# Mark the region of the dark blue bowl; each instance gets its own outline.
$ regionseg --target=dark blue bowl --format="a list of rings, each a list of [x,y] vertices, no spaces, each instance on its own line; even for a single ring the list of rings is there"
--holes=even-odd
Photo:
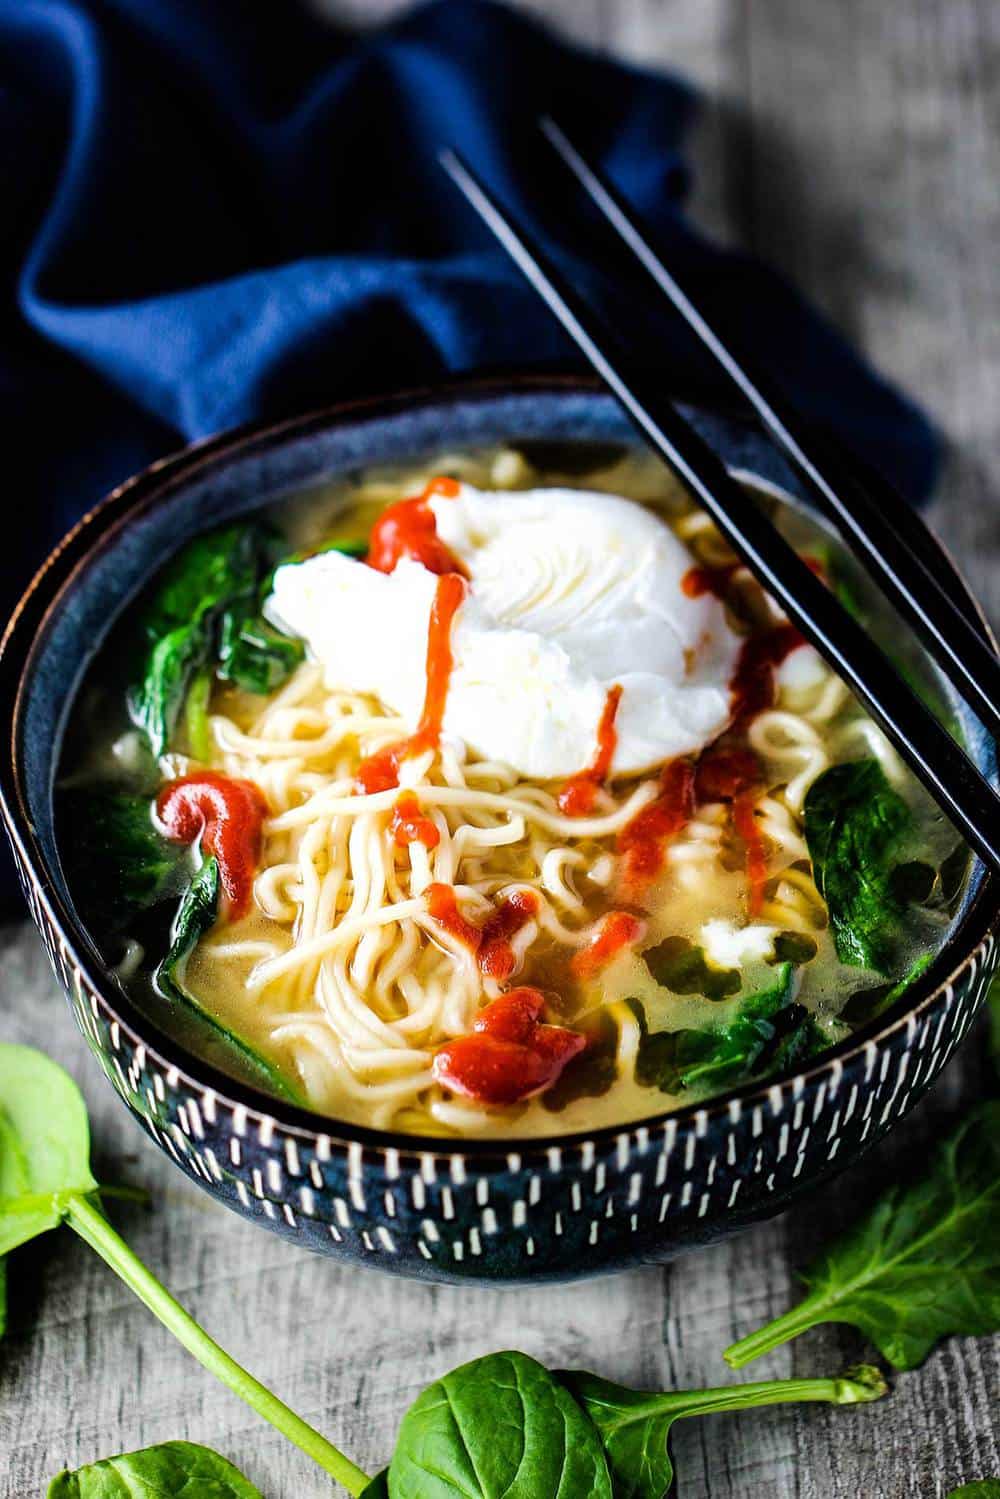
[[[527,378],[460,385],[333,409],[276,426],[223,435],[151,468],[110,495],[54,551],[19,605],[0,649],[0,706],[6,750],[0,769],[2,808],[28,903],[82,1032],[108,1078],[145,1130],[189,1177],[236,1211],[318,1251],[401,1274],[447,1281],[534,1281],[580,1277],[664,1259],[774,1213],[854,1160],[908,1111],[938,1074],[968,1029],[995,966],[998,881],[978,865],[946,946],[919,983],[887,1014],[804,1071],[633,1125],[548,1140],[457,1142],[390,1134],[311,1115],[232,1080],[169,1040],[133,1005],[105,969],[72,906],[53,833],[53,777],[73,692],[114,620],[165,557],[192,534],[339,472],[453,448],[513,440],[632,441],[630,430],[611,399],[579,381]],[[725,461],[798,495],[796,480],[763,439],[724,416],[694,412],[698,428]],[[994,745],[954,702],[976,760],[994,776]],[[941,569],[971,609],[965,586],[942,552]]]

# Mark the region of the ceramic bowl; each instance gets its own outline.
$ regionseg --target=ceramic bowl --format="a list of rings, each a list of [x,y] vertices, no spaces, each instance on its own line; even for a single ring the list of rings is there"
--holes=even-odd
[[[802,1071],[629,1126],[562,1138],[474,1142],[394,1135],[311,1115],[235,1082],[166,1038],[109,977],[74,911],[53,834],[52,777],[74,688],[113,621],[164,558],[190,535],[329,476],[371,463],[401,461],[437,450],[512,440],[630,442],[632,434],[611,399],[581,382],[526,378],[488,383],[463,383],[391,399],[341,406],[289,422],[224,435],[155,465],[111,494],[53,552],[18,606],[0,651],[2,809],[28,904],[82,1033],[109,1081],[146,1132],[189,1178],[234,1211],[316,1251],[396,1273],[444,1281],[525,1282],[583,1277],[666,1258],[776,1212],[847,1166],[903,1117],[933,1081],[968,1030],[996,963],[997,880],[978,865],[948,941],[930,969],[894,1009]],[[698,429],[729,465],[797,495],[795,479],[762,438],[724,416],[696,410]],[[995,774],[994,749],[967,714],[961,715],[970,750],[988,774]],[[973,608],[961,579],[943,553],[940,564],[962,601]]]

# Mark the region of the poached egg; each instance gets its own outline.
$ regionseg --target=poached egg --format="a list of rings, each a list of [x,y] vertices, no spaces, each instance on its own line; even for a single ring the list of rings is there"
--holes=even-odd
[[[455,494],[429,497],[438,536],[465,569],[469,587],[451,625],[452,666],[443,721],[443,734],[465,742],[479,757],[506,763],[527,779],[567,778],[587,769],[594,759],[600,721],[611,687],[620,686],[610,776],[632,775],[702,748],[724,730],[730,719],[730,684],[741,645],[715,596],[688,597],[681,585],[694,560],[664,521],[637,503],[614,495],[562,488],[490,493],[462,483]],[[428,626],[438,578],[418,561],[403,556],[388,574],[332,550],[278,568],[264,612],[277,627],[304,639],[330,687],[372,694],[416,729],[425,697]]]

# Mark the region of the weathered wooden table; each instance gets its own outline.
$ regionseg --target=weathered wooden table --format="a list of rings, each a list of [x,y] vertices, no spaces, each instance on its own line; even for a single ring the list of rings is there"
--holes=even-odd
[[[595,0],[536,0],[533,5],[580,38],[685,72],[704,87],[708,102],[698,142],[700,219],[718,234],[751,247],[788,273],[887,372],[906,385],[936,416],[954,449],[931,517],[995,617],[1000,618],[1000,284],[995,268],[1000,228],[1000,5],[983,0]],[[795,1267],[905,1163],[922,1159],[928,1139],[986,1086],[981,1030],[926,1102],[865,1165],[789,1216],[672,1265],[589,1285],[526,1292],[435,1289],[336,1267],[286,1245],[217,1207],[180,1177],[131,1122],[86,1055],[28,926],[0,931],[0,1036],[44,1045],[81,1081],[92,1110],[98,1176],[148,1184],[154,1209],[116,1209],[116,1218],[139,1252],[224,1345],[360,1462],[375,1467],[388,1455],[402,1409],[432,1376],[484,1351],[515,1345],[554,1365],[584,1365],[635,1386],[717,1383],[728,1377],[718,1355],[731,1340],[791,1304]],[[82,1244],[65,1231],[16,1256],[12,1267],[10,1332],[0,1349],[0,1497],[35,1499],[58,1467],[173,1437],[205,1441],[233,1458],[271,1499],[315,1499],[331,1490],[321,1474],[203,1373]],[[680,1424],[675,1442],[682,1498],[899,1499],[943,1495],[961,1481],[1000,1474],[1000,1340],[952,1340],[916,1372],[895,1379],[892,1400],[871,1410],[781,1409]],[[816,1331],[745,1375],[835,1372],[862,1353],[862,1341],[846,1329]],[[393,7],[390,0],[324,0],[334,13],[372,21]]]

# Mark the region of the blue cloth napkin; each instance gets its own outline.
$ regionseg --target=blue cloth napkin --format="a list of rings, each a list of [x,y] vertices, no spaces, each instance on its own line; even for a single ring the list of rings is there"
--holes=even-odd
[[[5,612],[48,546],[107,488],[170,448],[251,418],[277,417],[345,396],[417,384],[440,373],[576,362],[560,330],[460,199],[436,162],[440,146],[456,142],[488,180],[574,262],[586,222],[546,165],[533,120],[548,110],[611,175],[655,229],[669,262],[724,331],[756,352],[812,415],[838,431],[918,500],[932,481],[937,446],[925,418],[870,370],[786,283],[745,255],[720,251],[694,232],[681,211],[689,177],[682,146],[696,103],[686,84],[569,47],[524,17],[487,0],[435,0],[373,35],[355,39],[285,0],[0,0],[0,319],[0,387],[6,419],[6,541],[0,566],[0,608]],[[655,356],[678,389],[721,389],[684,332],[668,318],[649,324]],[[598,296],[621,310],[633,295],[630,282],[583,271]]]

